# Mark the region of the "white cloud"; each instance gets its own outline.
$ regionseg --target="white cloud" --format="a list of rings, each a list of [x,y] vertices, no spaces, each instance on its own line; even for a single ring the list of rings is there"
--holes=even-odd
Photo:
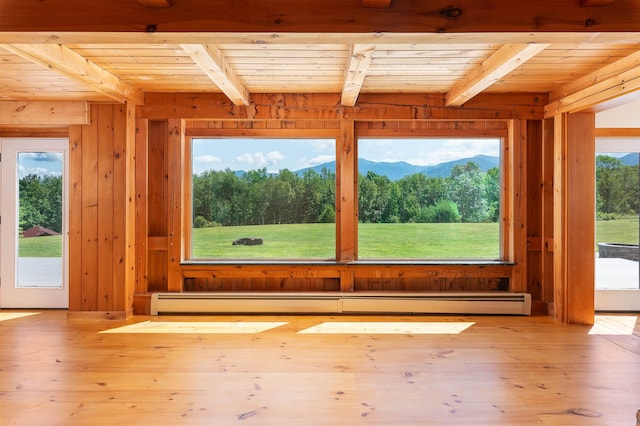
[[[250,166],[254,168],[261,168],[266,167],[270,172],[277,171],[277,167],[280,162],[286,158],[278,151],[272,151],[266,154],[260,152],[250,153],[246,153],[236,157],[236,160],[241,163]]]
[[[19,155],[20,159],[29,159],[33,161],[40,162],[61,162],[63,157],[61,152],[20,152]]]
[[[53,171],[49,169],[42,167],[25,167],[19,164],[18,169],[18,173],[19,179],[29,175],[36,175],[42,177],[48,176],[52,176],[57,177],[63,174],[59,171]]]
[[[331,151],[335,151],[335,140],[329,139],[320,139],[318,140],[313,140],[312,145],[314,151],[318,152]]]
[[[206,154],[208,155],[202,155],[194,158],[194,161],[198,163],[205,164],[218,163],[222,160],[219,157]]]
[[[309,166],[313,166],[333,161],[335,160],[335,155],[320,155],[311,159],[307,162]]]

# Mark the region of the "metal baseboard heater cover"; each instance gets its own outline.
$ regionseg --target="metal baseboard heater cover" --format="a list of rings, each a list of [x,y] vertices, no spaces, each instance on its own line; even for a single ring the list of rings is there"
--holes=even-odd
[[[469,292],[392,293],[364,292],[346,293],[338,292],[296,293],[216,292],[187,292],[185,293],[152,293],[150,315],[191,313],[206,314],[254,313],[267,314],[339,314],[364,314],[368,313],[405,314],[488,314],[531,315],[531,295],[527,293],[489,292]]]

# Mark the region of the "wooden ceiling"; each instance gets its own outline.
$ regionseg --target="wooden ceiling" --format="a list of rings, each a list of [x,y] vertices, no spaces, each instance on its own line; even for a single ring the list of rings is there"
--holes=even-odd
[[[626,0],[550,0],[551,9],[535,10],[526,2],[508,18],[493,18],[493,27],[512,31],[490,32],[476,26],[474,14],[480,18],[510,4],[503,0],[492,0],[481,9],[468,0],[461,1],[460,27],[447,28],[459,18],[443,16],[451,6],[415,6],[413,2],[398,0],[344,0],[342,16],[352,16],[353,31],[386,27],[384,17],[393,24],[392,31],[346,32],[343,20],[299,24],[279,33],[265,31],[282,25],[276,19],[268,25],[252,14],[259,13],[271,17],[278,15],[272,10],[250,10],[250,4],[239,3],[248,10],[229,9],[230,2],[217,1],[121,0],[100,3],[99,12],[83,11],[82,2],[53,0],[19,8],[18,2],[0,7],[0,101],[61,101],[130,102],[143,105],[145,93],[224,93],[235,105],[250,105],[253,93],[339,93],[342,105],[353,106],[361,93],[445,93],[447,105],[458,106],[481,93],[549,93],[549,113],[579,109],[637,91],[640,79],[640,7]],[[546,13],[581,13],[579,32],[568,19],[564,31],[556,31],[558,16],[550,25],[538,17]],[[218,18],[197,19],[198,6],[205,17],[215,7],[222,11],[224,2],[231,17],[226,22]],[[224,32],[202,31],[207,23],[225,22]],[[295,0],[273,0],[274,7],[301,7]],[[77,3],[71,18],[61,13],[59,9]],[[589,19],[602,26],[603,32],[589,32]],[[122,25],[145,27],[143,32],[123,31]],[[105,8],[114,7],[120,6],[119,21]],[[396,20],[406,18],[405,32],[398,31]],[[333,31],[303,31],[306,27],[314,30],[324,25]],[[173,27],[161,20],[182,15],[182,20],[172,19]],[[325,4],[318,13],[322,18],[327,13]],[[189,24],[198,32],[184,32]],[[281,14],[283,20],[298,17]],[[532,25],[545,31],[529,31]],[[237,22],[245,14],[247,22]]]

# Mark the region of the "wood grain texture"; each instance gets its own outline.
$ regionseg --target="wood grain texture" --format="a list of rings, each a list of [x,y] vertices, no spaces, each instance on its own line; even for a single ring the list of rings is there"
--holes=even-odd
[[[0,31],[133,32],[139,33],[208,32],[214,30],[219,32],[308,33],[436,33],[511,32],[632,32],[640,30],[640,23],[628,17],[640,14],[640,5],[632,0],[619,0],[605,7],[581,7],[578,1],[526,1],[515,7],[509,0],[493,0],[490,8],[473,0],[459,0],[454,6],[460,10],[459,16],[447,17],[446,10],[449,5],[442,3],[397,1],[388,8],[363,7],[362,0],[335,1],[317,0],[298,1],[294,0],[273,0],[247,13],[247,9],[223,0],[188,2],[174,2],[170,8],[148,8],[136,1],[116,0],[90,6],[81,0],[26,3],[14,0],[3,5],[4,18],[1,23]]]
[[[48,311],[21,318],[26,312],[1,312],[0,317],[0,347],[9,348],[0,352],[0,421],[4,424],[62,424],[71,426],[92,424],[183,424],[196,425],[229,424],[334,426],[346,424],[429,425],[630,425],[635,423],[640,385],[640,323],[637,316],[596,316],[596,327],[558,324],[548,317],[438,316],[210,316],[135,317],[129,320],[68,320],[65,311]]]

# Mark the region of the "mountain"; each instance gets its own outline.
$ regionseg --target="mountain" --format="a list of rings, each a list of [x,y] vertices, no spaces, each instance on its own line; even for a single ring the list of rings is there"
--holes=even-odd
[[[485,172],[490,169],[499,166],[499,158],[497,157],[482,155],[445,162],[430,166],[423,166],[413,165],[403,161],[397,162],[376,162],[364,159],[358,159],[358,170],[360,174],[365,175],[370,171],[380,175],[384,175],[395,181],[412,174],[418,173],[422,173],[430,177],[448,177],[452,169],[457,165],[463,165],[469,162],[474,162]],[[319,174],[324,167],[335,174],[336,164],[334,161],[295,171],[295,173],[302,176],[307,170],[314,170]]]
[[[436,164],[438,165],[428,166],[421,171],[430,177],[448,177],[450,174],[452,169],[457,165],[464,165],[470,162],[476,163],[483,172],[485,172],[494,167],[499,167],[499,157],[488,156],[484,155],[477,155],[477,156]]]
[[[637,166],[639,161],[639,154],[637,153],[629,153],[619,158],[623,165],[632,166]]]

